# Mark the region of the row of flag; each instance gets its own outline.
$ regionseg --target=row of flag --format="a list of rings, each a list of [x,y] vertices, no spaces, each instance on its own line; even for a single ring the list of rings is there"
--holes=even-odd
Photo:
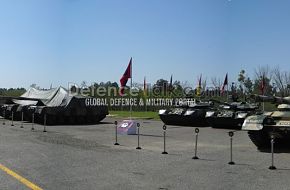
[[[132,84],[132,57],[131,57],[128,65],[127,68],[124,73],[120,80],[120,87],[121,85],[120,95],[124,95],[124,90],[129,79],[131,79],[131,86]],[[221,94],[223,95],[226,89],[224,88],[228,87],[228,74],[227,72],[223,83],[223,84],[221,88]],[[260,87],[261,93],[263,96],[265,92],[266,81],[265,83],[265,77],[263,74]],[[201,74],[198,80],[197,92],[197,96],[201,96],[201,92],[202,88],[201,83],[202,79],[202,75]],[[144,91],[144,95],[146,95],[147,88],[146,77],[144,77],[144,85],[143,87]],[[171,74],[171,76],[169,86],[169,91],[171,91],[173,89],[172,76]]]

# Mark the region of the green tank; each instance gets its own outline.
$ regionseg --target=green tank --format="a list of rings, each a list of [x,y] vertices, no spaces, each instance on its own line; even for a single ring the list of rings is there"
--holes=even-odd
[[[271,140],[271,135],[273,135],[275,139],[275,144],[278,146],[289,146],[290,138],[290,97],[271,97],[255,95],[254,97],[257,102],[271,102],[277,104],[277,110],[269,112],[264,112],[250,116],[246,118],[243,124],[242,129],[248,131],[248,135],[251,140],[256,146],[259,149],[269,148]]]
[[[233,102],[229,103],[221,103],[216,110],[212,111],[208,111],[206,114],[206,119],[212,128],[220,128],[235,129],[240,130],[244,121],[246,117],[253,114],[257,112],[258,108],[257,104],[253,104],[245,102]]]
[[[211,102],[205,102],[195,101],[190,103],[191,104],[172,108],[159,110],[159,116],[163,123],[167,125],[189,126],[196,127],[207,127],[209,123],[205,120],[206,112],[212,109],[213,107],[213,103]]]

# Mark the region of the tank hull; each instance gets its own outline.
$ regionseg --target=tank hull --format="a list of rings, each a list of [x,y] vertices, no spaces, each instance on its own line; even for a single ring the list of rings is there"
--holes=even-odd
[[[190,116],[178,115],[171,114],[167,115],[159,115],[161,120],[167,125],[178,125],[183,126],[200,127],[205,127],[209,126],[208,122],[206,121],[205,117],[199,117],[188,115]]]
[[[244,119],[242,118],[234,118],[218,117],[211,117],[206,119],[210,126],[214,128],[220,128],[229,129],[233,129],[240,130],[242,127],[242,123],[243,125]]]
[[[159,116],[162,121],[167,125],[187,126],[196,127],[208,127],[209,125],[205,118],[207,111],[212,110],[212,104],[208,102],[201,102],[199,103],[192,105],[194,106],[183,107],[179,107],[163,110],[159,110]]]

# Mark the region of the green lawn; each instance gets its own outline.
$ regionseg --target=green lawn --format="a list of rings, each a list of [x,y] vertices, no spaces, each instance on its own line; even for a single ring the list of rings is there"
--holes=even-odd
[[[137,118],[152,119],[159,120],[158,112],[149,112],[151,111],[145,112],[134,112],[133,110],[132,115],[133,118]],[[113,117],[129,118],[130,116],[130,112],[128,111],[109,111],[110,115],[115,116]]]

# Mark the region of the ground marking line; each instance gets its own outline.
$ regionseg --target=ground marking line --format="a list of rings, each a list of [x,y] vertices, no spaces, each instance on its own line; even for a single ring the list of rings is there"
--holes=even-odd
[[[29,188],[33,190],[43,190],[43,189],[34,184],[21,176],[8,168],[1,164],[0,165],[0,169],[2,170],[22,183],[25,185]]]

